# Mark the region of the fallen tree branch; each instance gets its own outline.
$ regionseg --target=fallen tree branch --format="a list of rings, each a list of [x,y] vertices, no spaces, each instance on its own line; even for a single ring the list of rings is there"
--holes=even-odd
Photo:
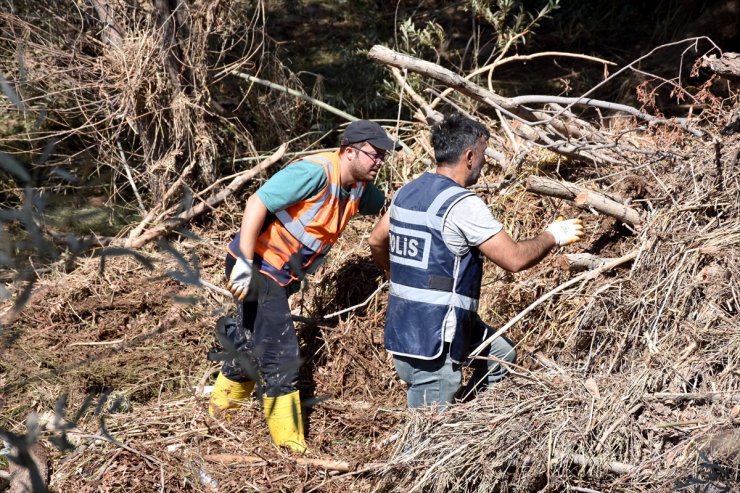
[[[280,91],[302,99],[314,105],[324,109],[351,122],[359,120],[360,119],[332,106],[322,101],[316,99],[300,91],[295,90],[270,81],[263,80],[248,74],[236,71],[233,71],[232,74],[237,76],[250,82],[254,82],[272,89]]]
[[[390,67],[393,75],[397,82],[404,87],[404,91],[408,93],[409,97],[416,103],[423,112],[422,118],[429,124],[439,123],[443,120],[444,116],[439,112],[433,109],[406,81],[401,74],[398,68],[394,67]],[[487,146],[484,154],[494,159],[505,169],[506,167],[506,159],[503,154]]]
[[[698,130],[690,128],[688,125],[689,120],[685,118],[678,118],[667,120],[650,115],[630,106],[589,98],[568,97],[539,95],[527,95],[510,98],[514,104],[546,104],[551,103],[564,104],[570,107],[576,105],[581,105],[588,106],[615,111],[623,112],[645,121],[653,123],[677,123],[686,131],[697,137],[703,137],[704,133]]]
[[[613,217],[631,225],[635,225],[641,223],[640,215],[637,211],[631,208],[613,200],[600,193],[593,191],[583,191],[576,196],[575,201],[576,205],[583,207],[592,208],[597,211],[606,215]]]
[[[181,226],[204,212],[205,210],[214,208],[230,196],[237,192],[248,182],[257,175],[265,170],[280,160],[287,149],[287,144],[283,144],[276,152],[256,166],[244,173],[238,176],[225,188],[205,201],[194,206],[167,221],[163,224],[146,232],[135,238],[130,238],[125,242],[124,246],[128,248],[139,248],[145,244],[170,232],[176,228]]]
[[[645,399],[649,400],[672,401],[676,403],[689,400],[699,401],[720,402],[740,402],[740,394],[730,394],[719,392],[695,393],[681,393],[659,392],[661,393],[646,394]]]
[[[386,463],[370,463],[364,464],[341,461],[294,457],[286,459],[298,465],[321,468],[326,470],[342,472],[348,472],[360,470],[370,470],[385,467]],[[263,457],[248,456],[233,454],[209,454],[204,456],[204,459],[210,462],[222,463],[226,464],[231,463],[254,464],[260,465],[268,462]]]
[[[567,254],[559,257],[556,262],[561,269],[576,272],[578,271],[591,270],[601,267],[611,260],[610,258],[606,258],[587,253],[579,253],[577,254]]]
[[[507,63],[518,61],[526,61],[541,57],[551,56],[554,57],[567,57],[578,58],[596,62],[606,65],[616,65],[616,63],[603,59],[581,54],[565,52],[541,52],[536,54],[526,55],[514,55],[504,58],[500,58],[489,64],[475,70],[465,76],[468,80],[475,76],[488,71],[490,73],[498,67]],[[450,87],[441,92],[439,98],[432,102],[431,107],[435,107],[443,97],[453,91]]]
[[[605,469],[618,474],[628,474],[633,473],[639,470],[637,466],[620,462],[604,460],[597,457],[591,457],[581,454],[574,454],[560,453],[556,455],[556,460],[572,462],[582,467],[596,467]],[[645,473],[651,472],[646,469]]]
[[[586,190],[584,188],[569,182],[556,180],[531,174],[527,179],[525,185],[526,191],[537,194],[569,200],[574,200],[578,194]]]

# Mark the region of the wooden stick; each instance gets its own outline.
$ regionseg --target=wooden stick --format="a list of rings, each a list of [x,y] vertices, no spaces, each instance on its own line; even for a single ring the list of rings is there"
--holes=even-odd
[[[330,105],[322,101],[316,99],[300,91],[295,90],[270,81],[265,80],[237,71],[233,71],[232,74],[251,82],[257,83],[270,88],[271,89],[280,91],[302,99],[328,111],[351,122],[359,120],[359,118],[349,114]]]
[[[168,233],[203,213],[206,209],[211,209],[218,205],[230,196],[239,190],[254,177],[268,168],[280,160],[287,149],[287,144],[282,144],[278,150],[269,157],[245,173],[238,176],[224,189],[207,200],[198,204],[176,216],[165,223],[144,233],[136,238],[130,238],[125,242],[124,246],[128,248],[139,248],[151,240],[158,238]]]
[[[569,182],[556,180],[540,176],[530,175],[526,181],[526,190],[531,193],[570,200],[574,200],[577,195],[586,190],[584,188]]]
[[[635,210],[611,199],[604,195],[593,191],[583,191],[576,196],[575,201],[576,205],[584,207],[592,208],[599,212],[609,216],[614,217],[625,223],[632,225],[639,224],[641,221],[639,213]]]
[[[557,264],[561,269],[575,272],[595,269],[601,267],[611,260],[610,258],[606,258],[587,253],[580,253],[578,254],[566,254],[559,257],[556,261]]]
[[[647,394],[644,398],[651,400],[668,400],[678,402],[689,400],[717,402],[721,401],[728,402],[740,402],[740,394],[729,394],[718,392],[696,393],[677,393],[664,392],[660,393]]]
[[[294,462],[299,465],[322,468],[322,469],[343,472],[348,472],[357,470],[362,466],[363,471],[378,468],[385,467],[386,463],[373,463],[363,464],[332,460],[292,457],[286,459]],[[210,462],[227,463],[258,464],[263,464],[267,462],[264,458],[252,456],[248,456],[233,454],[210,454],[204,456],[204,459]]]
[[[595,457],[591,457],[581,454],[571,454],[561,453],[556,455],[559,460],[572,462],[583,467],[594,466],[600,467],[619,474],[629,474],[637,471],[638,467],[634,465],[613,461],[606,461]]]

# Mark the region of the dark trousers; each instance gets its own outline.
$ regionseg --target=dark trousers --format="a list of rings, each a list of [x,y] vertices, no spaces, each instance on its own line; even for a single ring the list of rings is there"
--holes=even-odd
[[[288,291],[271,278],[255,271],[255,279],[246,299],[242,302],[236,301],[236,312],[237,324],[227,331],[227,335],[237,353],[236,357],[224,362],[221,373],[230,380],[239,382],[254,381],[263,388],[267,397],[276,397],[289,394],[296,391],[300,365],[299,346],[288,302]],[[228,280],[235,261],[232,256],[227,254],[225,269]]]

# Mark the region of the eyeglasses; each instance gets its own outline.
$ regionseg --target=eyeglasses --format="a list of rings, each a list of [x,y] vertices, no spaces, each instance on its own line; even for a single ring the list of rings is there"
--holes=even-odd
[[[355,150],[361,152],[367,156],[372,160],[378,162],[376,161],[384,162],[386,158],[386,153],[371,153],[359,148],[355,147],[353,147]]]

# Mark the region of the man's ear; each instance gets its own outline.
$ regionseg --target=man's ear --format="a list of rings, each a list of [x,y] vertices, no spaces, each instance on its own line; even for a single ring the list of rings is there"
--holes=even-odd
[[[468,148],[465,152],[464,157],[465,155],[465,160],[467,168],[472,168],[473,161],[474,155],[472,148]]]

